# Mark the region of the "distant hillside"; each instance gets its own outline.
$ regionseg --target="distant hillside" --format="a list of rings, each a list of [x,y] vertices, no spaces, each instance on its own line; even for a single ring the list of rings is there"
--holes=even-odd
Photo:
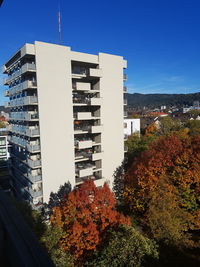
[[[194,103],[192,102],[197,100],[200,101],[200,93],[188,94],[143,94],[135,93],[133,94],[127,94],[127,96],[128,106],[137,108],[144,107],[154,108],[158,107],[158,108],[163,105],[166,105],[167,107],[172,106],[182,107],[188,105],[190,106]]]

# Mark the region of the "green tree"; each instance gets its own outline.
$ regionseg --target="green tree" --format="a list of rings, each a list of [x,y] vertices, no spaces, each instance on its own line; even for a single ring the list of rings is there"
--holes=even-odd
[[[64,251],[59,245],[60,238],[63,236],[63,233],[61,229],[56,227],[48,226],[47,230],[46,230],[41,239],[41,241],[55,265],[55,266],[62,267],[74,267],[74,260],[71,254],[69,254],[69,252]]]
[[[6,124],[2,121],[0,121],[0,128],[5,128],[6,126]]]
[[[188,226],[191,220],[192,220],[192,216],[184,209],[180,205],[181,201],[177,191],[167,178],[162,178],[164,179],[160,179],[156,188],[151,194],[151,198],[149,202],[148,209],[146,216],[146,222],[150,230],[152,236],[158,241],[162,241],[168,245],[179,246],[187,246],[192,243],[188,240],[192,237],[187,233]]]
[[[136,157],[140,156],[141,153],[149,148],[149,145],[158,137],[154,136],[142,136],[140,137],[136,134],[131,134],[133,135],[129,136],[127,142],[126,140],[126,145],[128,148],[127,158],[128,160],[127,165],[129,166],[130,163],[132,163],[133,158]]]
[[[157,247],[155,242],[145,237],[139,232],[132,227],[122,227],[117,230],[111,231],[109,236],[107,245],[99,249],[97,253],[94,255],[94,258],[87,262],[84,266],[107,267],[119,267],[123,266],[130,267],[137,267],[144,266],[148,261],[148,266],[150,266],[150,262],[152,263],[158,259],[158,254]]]
[[[179,120],[174,120],[171,118],[167,116],[168,117],[165,117],[161,118],[160,122],[159,131],[161,135],[164,135],[172,133],[170,132],[178,131],[182,128],[181,124]]]
[[[200,135],[200,120],[188,120],[187,122],[186,120],[185,127],[189,129],[189,135]]]

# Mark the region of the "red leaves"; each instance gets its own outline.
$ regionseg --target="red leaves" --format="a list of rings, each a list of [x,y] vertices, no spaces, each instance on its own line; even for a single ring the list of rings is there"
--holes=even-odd
[[[92,180],[87,180],[76,190],[71,192],[66,200],[62,204],[60,207],[55,208],[51,220],[54,225],[62,228],[66,235],[62,238],[61,243],[62,247],[70,252],[78,259],[84,255],[85,257],[89,252],[97,250],[95,249],[105,237],[107,230],[115,227],[121,224],[125,224],[130,225],[130,219],[123,216],[115,210],[115,205],[116,201],[114,195],[106,184],[101,188],[97,188]]]
[[[159,138],[152,144],[148,150],[144,152],[134,161],[125,178],[125,190],[124,194],[125,200],[128,204],[131,207],[135,210],[141,212],[145,212],[145,205],[147,205],[152,191],[156,189],[159,180],[168,177],[174,186],[180,191],[190,190],[195,195],[197,195],[197,191],[200,186],[200,136],[188,137],[189,136],[181,137],[172,135]]]

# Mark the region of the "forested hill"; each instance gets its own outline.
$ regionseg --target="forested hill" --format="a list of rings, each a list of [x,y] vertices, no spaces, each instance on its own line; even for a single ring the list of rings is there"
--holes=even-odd
[[[189,105],[189,106],[193,104],[193,101],[197,101],[196,100],[200,101],[200,93],[188,94],[141,94],[137,93],[131,94],[128,93],[127,96],[128,102],[128,106],[137,108],[142,107],[149,107],[154,108],[159,107],[162,105],[166,105],[167,107],[172,106],[183,107],[181,106]]]

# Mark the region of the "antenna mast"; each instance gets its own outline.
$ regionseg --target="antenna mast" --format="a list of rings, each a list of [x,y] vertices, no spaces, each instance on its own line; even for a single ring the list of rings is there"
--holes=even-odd
[[[59,44],[62,44],[62,40],[61,27],[61,13],[60,8],[61,10],[60,6],[60,2],[59,0],[58,13],[58,34]]]

